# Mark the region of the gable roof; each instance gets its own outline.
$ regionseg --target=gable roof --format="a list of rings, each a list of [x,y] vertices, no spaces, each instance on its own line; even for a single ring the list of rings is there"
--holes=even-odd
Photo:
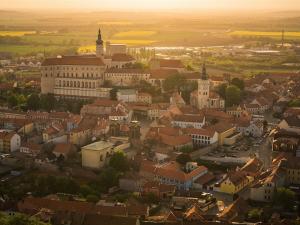
[[[48,58],[43,61],[42,66],[64,65],[77,65],[96,66],[103,66],[105,65],[102,60],[101,58],[94,56],[63,56],[59,58]]]

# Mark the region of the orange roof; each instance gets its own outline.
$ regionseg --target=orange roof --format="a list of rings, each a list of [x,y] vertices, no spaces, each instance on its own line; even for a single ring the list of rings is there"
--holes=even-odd
[[[162,143],[169,146],[177,146],[184,145],[188,144],[192,142],[192,138],[191,137],[186,135],[172,136],[167,135],[163,134],[159,134],[160,139],[161,143]]]
[[[170,59],[159,59],[160,67],[175,68],[184,68],[184,66],[182,62],[180,61],[182,60]]]
[[[151,75],[151,79],[165,79],[172,75],[178,74],[178,71],[174,69],[155,69],[157,70],[152,70],[150,71]]]
[[[184,173],[186,172],[182,171],[180,165],[177,165],[179,164],[175,162],[171,162],[161,167],[157,167],[156,172],[157,175],[162,177],[166,177],[171,179],[175,179],[181,181],[185,181],[183,182],[190,180],[194,177],[201,173],[202,173],[207,170],[207,168],[203,166],[199,166],[195,169],[189,173]]]
[[[10,140],[16,133],[15,132],[11,132],[10,130],[10,132],[6,131],[0,131],[0,139],[5,140]]]
[[[119,102],[119,101],[107,99],[108,98],[100,98],[96,100],[93,103],[88,105],[89,106],[94,106],[105,107],[109,107],[116,106]]]
[[[96,66],[103,66],[105,65],[102,60],[101,58],[93,56],[63,56],[60,58],[48,58],[43,61],[42,66],[63,65],[77,65]]]
[[[117,61],[128,62],[136,60],[131,56],[127,54],[117,53],[119,54],[114,54],[112,57],[112,61]]]
[[[198,115],[175,115],[173,118],[174,121],[192,122],[197,123],[202,123],[204,119],[204,115],[202,113]]]
[[[216,131],[212,129],[208,128],[204,129],[190,128],[184,128],[183,131],[184,133],[189,135],[193,135],[193,134],[206,136],[211,137],[213,137]]]
[[[61,154],[69,154],[72,150],[74,146],[72,144],[66,143],[60,143],[56,144],[54,149],[53,152]]]
[[[150,74],[150,70],[140,69],[123,68],[110,68],[106,70],[105,73],[112,73],[129,74]]]
[[[227,131],[235,127],[231,124],[226,122],[220,122],[212,126],[210,126],[210,129],[212,129],[218,132],[218,133],[222,133]]]

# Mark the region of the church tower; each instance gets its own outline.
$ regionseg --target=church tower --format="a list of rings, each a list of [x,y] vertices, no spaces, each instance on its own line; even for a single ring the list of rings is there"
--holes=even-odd
[[[199,80],[198,81],[198,107],[199,109],[208,108],[209,106],[209,98],[210,86],[210,82],[207,75],[205,63],[203,63],[201,76]]]
[[[102,37],[100,27],[98,33],[98,38],[96,42],[96,56],[99,57],[103,57],[104,55],[104,50]]]

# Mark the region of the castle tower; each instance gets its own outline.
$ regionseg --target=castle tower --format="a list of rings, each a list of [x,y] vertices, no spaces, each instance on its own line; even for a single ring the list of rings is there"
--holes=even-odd
[[[208,75],[207,75],[205,63],[203,63],[201,76],[199,80],[198,81],[198,107],[199,109],[208,108],[209,99],[210,83],[209,78],[208,80]]]
[[[96,41],[96,56],[99,57],[103,57],[104,55],[104,50],[102,37],[100,28],[99,27],[98,36],[98,37]]]

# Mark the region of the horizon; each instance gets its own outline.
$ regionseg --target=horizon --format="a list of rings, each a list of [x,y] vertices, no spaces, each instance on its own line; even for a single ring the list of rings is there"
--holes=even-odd
[[[223,11],[234,11],[238,10],[249,11],[257,10],[262,11],[279,11],[291,10],[295,11],[300,10],[300,1],[296,0],[276,0],[276,4],[271,0],[246,0],[242,1],[236,0],[188,0],[184,1],[178,0],[151,0],[153,1],[127,0],[125,5],[123,0],[101,0],[100,2],[96,0],[86,0],[84,7],[81,0],[66,0],[62,1],[56,0],[45,0],[41,1],[35,0],[12,0],[8,2],[2,3],[2,10],[38,10],[42,9],[51,10],[56,10],[89,11],[91,10],[96,11],[134,11],[138,10],[143,11],[172,11],[176,10],[183,11],[200,11],[204,10]]]

